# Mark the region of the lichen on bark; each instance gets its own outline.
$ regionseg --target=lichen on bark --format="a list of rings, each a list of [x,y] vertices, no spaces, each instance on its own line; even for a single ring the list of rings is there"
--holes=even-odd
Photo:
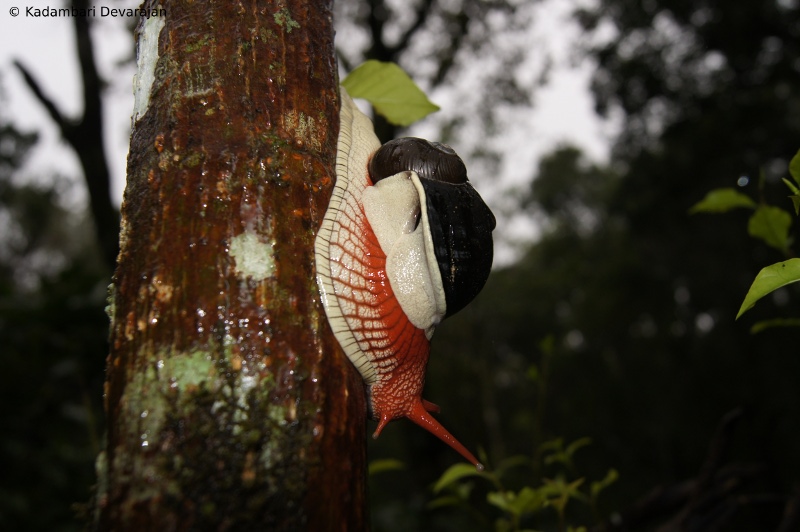
[[[160,30],[155,65],[139,64],[155,72],[145,106],[138,108],[131,140],[118,267],[110,293],[111,341],[106,392],[109,427],[107,448],[98,460],[97,528],[118,530],[233,529],[364,529],[364,491],[365,473],[363,384],[330,334],[314,281],[313,242],[332,188],[338,121],[338,97],[330,3],[293,1],[238,4],[164,1],[165,16]]]

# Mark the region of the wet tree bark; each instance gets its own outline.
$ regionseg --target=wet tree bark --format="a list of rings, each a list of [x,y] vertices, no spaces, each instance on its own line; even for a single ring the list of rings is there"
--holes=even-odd
[[[164,10],[142,19],[137,30],[138,55],[137,96],[122,219],[120,259],[108,301],[112,327],[106,393],[109,426],[107,448],[98,459],[98,490],[94,526],[101,530],[365,530],[365,395],[360,377],[341,352],[329,330],[315,282],[313,245],[333,184],[339,106],[330,1],[148,2],[143,8]]]

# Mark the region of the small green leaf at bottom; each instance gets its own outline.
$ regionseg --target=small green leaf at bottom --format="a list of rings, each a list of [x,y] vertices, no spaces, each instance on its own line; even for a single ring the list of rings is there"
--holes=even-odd
[[[795,282],[800,281],[800,259],[795,258],[780,262],[763,268],[756,277],[747,294],[735,319],[737,319],[745,312],[754,306],[758,300],[779,288]]]
[[[518,493],[512,491],[500,492],[491,492],[487,494],[487,502],[518,517],[526,513],[535,512],[543,508],[547,502],[547,498],[543,490],[531,488],[526,486],[521,489]]]
[[[481,471],[478,471],[474,465],[463,463],[457,463],[446,470],[437,481],[433,488],[434,493],[438,494],[441,490],[463,478],[475,476],[487,477],[487,474]]]

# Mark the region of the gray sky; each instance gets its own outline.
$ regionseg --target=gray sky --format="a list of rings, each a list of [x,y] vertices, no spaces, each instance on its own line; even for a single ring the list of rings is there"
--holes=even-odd
[[[54,172],[70,177],[80,176],[77,159],[72,151],[61,139],[54,124],[24,83],[23,79],[12,63],[16,58],[24,63],[37,79],[45,92],[66,116],[76,116],[82,111],[78,68],[72,20],[68,18],[34,18],[25,16],[25,7],[64,7],[60,0],[43,1],[39,0],[3,0],[0,12],[0,84],[3,100],[0,110],[22,130],[39,131],[40,141],[29,158],[24,174],[28,176],[48,175]],[[104,95],[106,141],[114,183],[113,192],[119,204],[123,191],[131,111],[133,103],[132,90],[133,65],[121,69],[117,63],[131,54],[133,42],[124,19],[98,16],[93,27],[93,34],[96,44],[95,53],[103,79],[109,84]],[[138,0],[102,0],[95,4],[98,14],[101,6],[122,7],[138,6]],[[72,201],[86,201],[86,195],[80,191]],[[9,13],[12,6],[20,9],[19,15],[14,17]]]
[[[615,129],[613,124],[600,122],[594,115],[587,87],[591,67],[587,63],[577,68],[570,65],[569,44],[579,37],[579,29],[567,18],[575,0],[546,0],[536,7],[535,23],[528,36],[531,47],[545,47],[556,61],[547,85],[535,94],[535,108],[521,114],[516,110],[509,110],[503,135],[490,141],[504,151],[501,174],[489,187],[476,178],[476,187],[496,211],[503,208],[509,188],[522,185],[529,180],[539,158],[560,143],[570,142],[582,147],[591,158],[601,160],[607,158],[609,141]],[[27,88],[11,61],[18,58],[32,71],[46,92],[67,116],[75,116],[81,111],[77,61],[71,20],[67,18],[35,18],[26,16],[26,7],[64,7],[60,0],[4,0],[0,16],[0,85],[3,101],[0,108],[20,129],[40,131],[40,141],[25,167],[25,176],[50,175],[54,172],[76,179],[80,174],[76,156],[60,138],[54,125]],[[113,178],[113,192],[118,204],[123,192],[130,120],[133,105],[132,84],[134,65],[120,66],[120,62],[131,54],[133,42],[125,19],[97,16],[93,26],[97,60],[103,77],[109,85],[105,93],[107,146]],[[436,136],[436,123],[458,104],[463,95],[455,88],[443,87],[429,96],[442,107],[441,117],[432,116],[414,127],[410,133],[431,138]],[[530,240],[537,232],[532,220],[517,216],[506,220],[503,234],[510,240]],[[101,7],[138,7],[139,0],[98,0],[93,4],[99,16]],[[67,203],[79,204],[87,200],[82,188],[76,185],[74,195]],[[511,247],[498,247],[499,262],[506,262],[514,256]],[[534,63],[543,55],[531,54],[531,64],[522,67],[535,73],[541,66]],[[481,131],[471,131],[466,137],[473,142],[482,142]],[[466,68],[462,78],[468,84],[471,75],[477,75],[481,66],[476,66],[475,73]],[[17,6],[21,12],[15,18],[9,11]]]

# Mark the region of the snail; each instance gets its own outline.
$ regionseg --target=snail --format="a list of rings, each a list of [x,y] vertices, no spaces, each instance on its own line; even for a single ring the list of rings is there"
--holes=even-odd
[[[360,111],[342,88],[335,188],[315,242],[317,280],[326,314],[335,337],[368,386],[370,410],[379,423],[373,435],[376,439],[389,421],[404,416],[434,434],[479,469],[484,466],[429,413],[439,411],[438,406],[421,398],[432,335],[440,321],[461,309],[477,295],[485,283],[492,265],[494,216],[467,179],[465,164],[449,146],[416,138],[395,139],[381,146],[367,117]]]

